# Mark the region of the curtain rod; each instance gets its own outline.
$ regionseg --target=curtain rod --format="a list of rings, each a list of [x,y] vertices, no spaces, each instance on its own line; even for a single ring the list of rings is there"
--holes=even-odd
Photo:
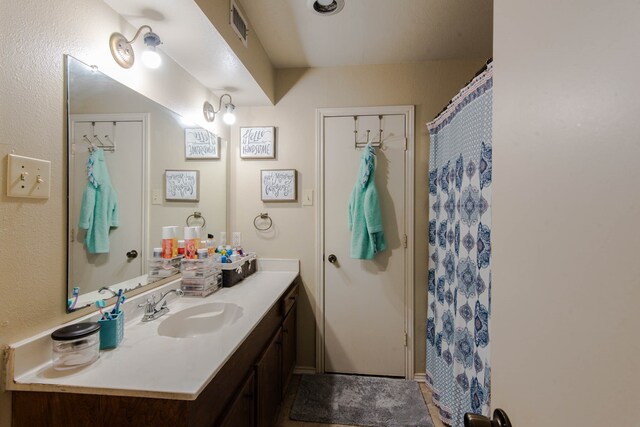
[[[476,72],[472,79],[471,79],[462,87],[465,87],[470,83],[478,76],[485,71],[490,63],[491,63],[493,59],[491,56],[486,62],[480,70]],[[435,120],[448,108],[451,103],[453,99],[453,97],[437,115],[432,119]]]

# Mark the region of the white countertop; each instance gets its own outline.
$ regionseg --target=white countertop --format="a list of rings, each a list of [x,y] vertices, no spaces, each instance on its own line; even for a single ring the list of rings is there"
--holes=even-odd
[[[68,371],[55,371],[50,360],[51,350],[49,336],[57,327],[11,346],[7,372],[7,390],[50,391],[195,400],[198,396],[298,275],[298,260],[259,260],[257,272],[231,288],[224,288],[205,298],[183,297],[169,301],[170,312],[154,321],[142,322],[142,311],[132,309],[149,296],[145,293],[133,298],[125,304],[127,308],[124,338],[118,349],[101,351],[100,358],[92,365]],[[176,338],[160,336],[157,331],[160,324],[183,309],[213,302],[235,303],[242,308],[242,315],[234,322],[213,333],[190,338]],[[177,287],[180,282],[173,282],[150,292],[154,293]],[[76,320],[72,323],[93,320],[94,314]]]

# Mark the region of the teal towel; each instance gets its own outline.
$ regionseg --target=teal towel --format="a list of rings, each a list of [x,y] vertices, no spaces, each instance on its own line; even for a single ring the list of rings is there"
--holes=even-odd
[[[348,227],[352,231],[351,242],[351,257],[358,259],[373,259],[375,254],[386,249],[386,244],[377,190],[375,184],[375,149],[369,144],[365,148],[361,158],[361,162],[358,174],[358,179],[352,191],[349,204],[348,217]]]
[[[111,184],[103,149],[96,149],[89,157],[87,164],[88,183],[83,193],[79,222],[79,228],[87,230],[85,240],[85,244],[89,253],[109,253],[109,234],[111,227],[118,227],[118,208],[117,195]]]

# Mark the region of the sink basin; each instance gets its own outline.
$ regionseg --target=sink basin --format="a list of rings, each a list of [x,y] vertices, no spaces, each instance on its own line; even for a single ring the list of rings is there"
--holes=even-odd
[[[215,333],[224,326],[232,324],[242,317],[243,309],[239,306],[233,303],[213,302],[183,309],[172,314],[161,322],[158,328],[158,335],[176,338],[186,338]]]

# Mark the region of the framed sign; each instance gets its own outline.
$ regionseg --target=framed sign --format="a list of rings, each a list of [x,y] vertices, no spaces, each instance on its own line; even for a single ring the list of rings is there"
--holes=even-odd
[[[185,159],[220,159],[220,138],[216,135],[203,128],[193,128],[189,129],[185,129]]]
[[[186,201],[195,202],[199,201],[199,171],[195,170],[165,170],[165,201]]]
[[[297,171],[294,169],[282,169],[280,170],[261,170],[261,200],[267,202],[280,202],[297,201]]]
[[[275,159],[275,127],[240,127],[240,157],[243,158],[268,159]]]

